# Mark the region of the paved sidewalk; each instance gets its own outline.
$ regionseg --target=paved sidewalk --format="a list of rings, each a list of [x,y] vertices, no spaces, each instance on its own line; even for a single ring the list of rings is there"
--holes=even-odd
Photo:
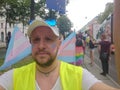
[[[106,77],[101,75],[100,74],[102,70],[96,65],[98,64],[94,64],[92,67],[89,63],[90,63],[90,59],[86,54],[85,56],[83,66],[85,68],[98,78],[98,79],[111,86],[118,88],[120,88],[120,85],[119,85],[113,80],[112,79],[108,74]]]

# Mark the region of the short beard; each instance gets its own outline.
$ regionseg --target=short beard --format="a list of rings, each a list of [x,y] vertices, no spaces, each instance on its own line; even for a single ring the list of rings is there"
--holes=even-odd
[[[51,58],[45,63],[42,64],[34,58],[36,63],[38,64],[36,65],[40,65],[38,66],[45,68],[51,66],[54,61],[55,61],[56,57],[56,54],[55,57]]]
[[[40,67],[44,67],[44,68],[49,66],[53,64],[51,63],[53,63],[55,59],[49,59],[48,62],[42,64],[40,63],[36,60],[35,61]]]
[[[39,63],[36,59],[35,61],[37,64],[38,65],[41,67],[45,68],[51,66],[52,64],[56,59],[57,55],[57,52],[56,55],[52,58],[49,59],[48,62],[47,62],[43,64]],[[58,53],[58,50],[57,51]],[[34,57],[34,59],[35,59],[35,58]]]

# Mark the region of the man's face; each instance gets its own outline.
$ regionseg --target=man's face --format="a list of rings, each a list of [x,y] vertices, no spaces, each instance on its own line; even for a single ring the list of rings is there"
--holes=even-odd
[[[55,35],[51,30],[49,27],[41,26],[36,28],[35,29],[31,34],[31,38],[30,38],[32,46],[32,55],[35,60],[37,63],[39,65],[43,67],[45,67],[49,66],[53,63],[56,58],[56,57],[60,43],[60,41],[58,37],[56,36]]]

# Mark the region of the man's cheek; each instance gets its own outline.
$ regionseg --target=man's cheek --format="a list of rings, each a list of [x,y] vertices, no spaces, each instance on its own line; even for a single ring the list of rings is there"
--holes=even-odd
[[[55,44],[53,44],[50,46],[53,52],[56,50],[57,46],[57,44],[53,43]]]

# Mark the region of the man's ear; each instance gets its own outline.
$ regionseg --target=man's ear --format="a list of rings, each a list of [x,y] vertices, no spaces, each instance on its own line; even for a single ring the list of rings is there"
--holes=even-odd
[[[59,48],[62,42],[60,38],[58,41],[58,46]]]
[[[59,40],[59,45],[61,45],[62,41],[63,40]]]

